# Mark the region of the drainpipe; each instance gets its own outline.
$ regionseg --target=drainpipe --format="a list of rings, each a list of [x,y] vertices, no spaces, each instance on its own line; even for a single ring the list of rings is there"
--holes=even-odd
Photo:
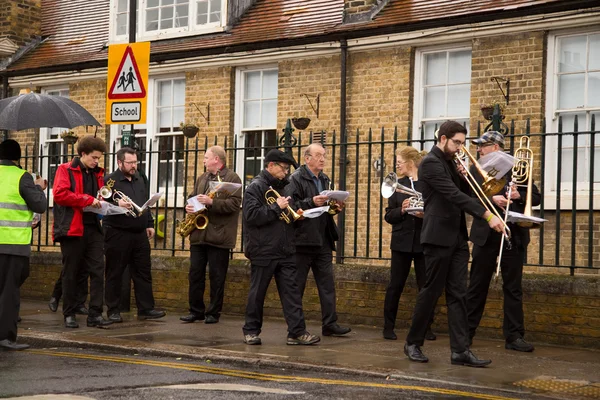
[[[347,72],[347,49],[348,47],[346,39],[340,39],[341,54],[340,61],[341,74],[340,101],[340,148],[339,165],[340,169],[339,178],[339,190],[346,190],[347,144],[346,121],[346,113],[347,101],[346,94]],[[340,234],[336,254],[336,264],[343,264],[344,260],[345,242],[345,218],[346,212],[339,213],[338,223]]]
[[[8,81],[8,77],[5,73],[2,78],[2,91],[0,99],[3,99],[8,97],[8,88],[9,90]],[[2,130],[3,141],[8,139],[8,130]]]

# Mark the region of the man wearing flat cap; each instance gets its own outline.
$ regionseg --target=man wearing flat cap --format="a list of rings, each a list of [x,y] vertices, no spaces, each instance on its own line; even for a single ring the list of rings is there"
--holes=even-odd
[[[21,155],[20,145],[14,140],[8,139],[0,144],[0,350],[24,350],[29,345],[16,343],[17,337],[17,323],[20,305],[20,287],[29,275],[29,259],[31,252],[32,228],[33,213],[44,213],[46,209],[46,197],[44,193],[46,186],[46,181],[39,176],[35,179],[18,165]]]
[[[307,332],[302,307],[301,293],[296,281],[297,275],[295,260],[294,220],[289,213],[287,223],[282,214],[287,213],[290,197],[280,196],[289,182],[287,176],[292,164],[296,169],[298,165],[292,156],[281,151],[274,149],[268,152],[264,159],[265,167],[246,189],[243,200],[243,223],[245,254],[251,263],[251,277],[243,330],[245,343],[249,345],[261,345],[260,335],[262,326],[264,300],[272,277],[274,276],[288,327],[287,345],[310,345],[320,341],[320,337]]]
[[[525,329],[524,324],[522,279],[525,251],[530,240],[529,229],[508,222],[511,233],[510,244],[505,243],[500,264],[503,284],[504,313],[503,324],[503,331],[506,349],[524,352],[530,352],[534,350],[534,346],[524,340]],[[472,225],[469,239],[473,242],[472,261],[466,303],[467,307],[469,330],[469,338],[471,343],[480,323],[484,310],[490,282],[497,265],[497,259],[500,250],[501,234],[492,230],[484,220],[474,219]],[[504,151],[504,137],[501,133],[494,131],[487,131],[480,138],[473,140],[481,157],[493,152]],[[527,185],[525,184],[513,185],[510,194],[510,210],[523,213],[527,191]],[[492,202],[502,216],[508,201],[508,183],[503,189],[491,197]],[[536,186],[532,184],[532,206],[540,205],[541,196]],[[482,184],[482,178],[472,165],[471,171],[478,183]],[[512,182],[512,170],[504,176],[507,182]]]

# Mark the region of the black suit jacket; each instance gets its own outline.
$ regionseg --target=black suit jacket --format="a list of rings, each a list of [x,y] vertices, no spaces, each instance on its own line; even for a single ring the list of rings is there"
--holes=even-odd
[[[422,248],[420,241],[423,219],[411,215],[407,213],[402,214],[402,202],[411,196],[396,191],[388,200],[388,207],[386,208],[385,221],[392,225],[391,250],[412,253],[422,253]],[[410,180],[408,177],[403,177],[397,181],[407,187],[411,187]],[[419,180],[414,182],[415,190],[421,192],[423,184]]]
[[[466,241],[468,237],[465,216],[466,212],[480,219],[487,209],[470,195],[470,189],[467,182],[460,176],[452,160],[446,160],[443,152],[435,145],[431,152],[424,158],[419,167],[419,181],[423,182],[424,216],[421,237],[421,243],[449,247],[457,244],[460,234]]]
[[[471,225],[470,239],[473,243],[480,246],[484,246],[490,234],[500,235],[500,233],[493,232],[486,221],[481,219],[475,219]],[[527,247],[530,241],[530,234],[528,228],[524,228],[512,223],[507,223],[515,242],[523,248]],[[511,204],[509,210],[521,213],[524,212],[527,190],[527,182],[523,184],[515,187],[520,192],[521,199],[515,200]],[[536,206],[540,204],[541,200],[541,195],[536,185],[532,183],[532,206]],[[508,189],[508,182],[510,182],[513,174],[509,171],[504,177],[507,182],[503,189],[496,194],[501,195],[505,195]],[[473,165],[470,170],[478,183],[481,184],[484,180]],[[504,217],[504,209],[500,208],[492,201],[490,196],[490,201],[499,212],[500,216]]]

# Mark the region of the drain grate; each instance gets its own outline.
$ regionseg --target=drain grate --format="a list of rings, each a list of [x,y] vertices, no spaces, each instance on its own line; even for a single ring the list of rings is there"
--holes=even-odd
[[[548,377],[542,376],[535,379],[524,380],[515,382],[514,385],[534,389],[550,392],[567,392],[570,394],[596,399],[600,399],[600,385],[592,384],[587,381],[578,381],[561,379],[557,379],[553,377]]]

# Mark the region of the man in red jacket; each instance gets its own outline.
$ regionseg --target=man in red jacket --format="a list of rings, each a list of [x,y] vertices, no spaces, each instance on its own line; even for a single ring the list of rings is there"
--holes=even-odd
[[[102,207],[96,196],[98,191],[103,184],[104,169],[97,165],[107,148],[103,140],[87,135],[79,141],[77,148],[78,155],[70,162],[58,166],[53,185],[54,207],[53,240],[60,243],[63,262],[62,282],[63,292],[63,312],[66,328],[79,328],[75,316],[75,311],[78,306],[78,277],[85,273],[90,275],[90,292],[89,313],[87,319],[87,327],[110,325],[112,321],[105,320],[102,315],[103,310],[104,278],[103,235],[97,214],[92,212],[84,212],[84,208],[90,206],[96,208]]]

